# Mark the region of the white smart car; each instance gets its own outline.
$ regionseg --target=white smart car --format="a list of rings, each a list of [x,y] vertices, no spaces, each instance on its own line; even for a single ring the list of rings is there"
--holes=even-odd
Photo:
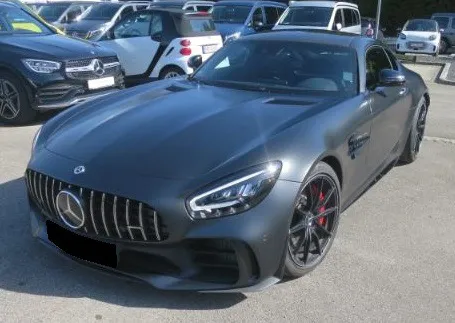
[[[439,52],[441,37],[440,30],[438,24],[435,20],[425,19],[414,19],[406,22],[398,38],[396,45],[396,52],[400,54],[410,53],[417,54],[427,54],[437,56]]]

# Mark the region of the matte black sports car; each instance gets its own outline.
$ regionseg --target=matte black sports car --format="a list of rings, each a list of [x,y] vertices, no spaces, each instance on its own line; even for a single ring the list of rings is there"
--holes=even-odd
[[[226,290],[251,290],[264,288],[286,277],[299,277],[314,269],[325,257],[334,240],[341,213],[388,169],[400,160],[408,164],[416,159],[422,139],[430,100],[427,89],[421,78],[401,65],[387,48],[372,39],[321,32],[278,31],[245,37],[230,44],[216,53],[190,77],[143,85],[88,102],[63,112],[43,126],[35,138],[32,158],[26,172],[26,181],[30,198],[32,231],[42,242],[87,264],[135,277],[163,289]],[[200,57],[191,58],[192,67],[199,65]]]

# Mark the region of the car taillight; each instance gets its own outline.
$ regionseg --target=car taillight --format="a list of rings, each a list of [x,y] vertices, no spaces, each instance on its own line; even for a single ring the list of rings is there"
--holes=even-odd
[[[180,54],[185,55],[183,56],[187,56],[191,55],[192,52],[191,49],[192,48],[186,47],[180,49]]]
[[[187,47],[191,45],[191,41],[187,39],[184,39],[180,41],[180,45],[184,47]]]
[[[366,36],[371,37],[375,36],[374,35],[374,30],[372,28],[368,28],[370,29],[367,29],[366,34]]]

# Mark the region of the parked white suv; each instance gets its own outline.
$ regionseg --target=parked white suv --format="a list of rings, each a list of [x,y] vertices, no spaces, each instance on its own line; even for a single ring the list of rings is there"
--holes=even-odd
[[[345,32],[357,34],[361,35],[361,16],[357,5],[352,3],[332,1],[290,1],[289,6],[276,23],[274,30],[287,29],[319,29]]]

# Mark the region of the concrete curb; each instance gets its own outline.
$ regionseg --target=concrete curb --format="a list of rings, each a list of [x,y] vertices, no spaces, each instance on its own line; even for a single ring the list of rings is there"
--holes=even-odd
[[[448,76],[451,66],[452,63],[446,63],[444,66],[444,67],[438,76],[438,83],[449,85],[454,85],[455,87],[455,80],[450,80],[448,77]]]

